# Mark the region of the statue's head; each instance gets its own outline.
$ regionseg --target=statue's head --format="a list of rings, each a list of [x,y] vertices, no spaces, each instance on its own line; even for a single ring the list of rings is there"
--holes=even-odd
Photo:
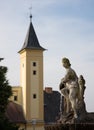
[[[70,62],[68,58],[64,57],[62,60],[63,65],[65,68],[69,68],[71,66]]]

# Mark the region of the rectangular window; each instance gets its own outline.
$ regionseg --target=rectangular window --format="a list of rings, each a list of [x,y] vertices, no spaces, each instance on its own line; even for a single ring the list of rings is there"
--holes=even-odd
[[[17,101],[17,96],[14,96],[14,101]]]
[[[33,62],[33,66],[36,66],[36,62]]]
[[[33,75],[36,75],[36,70],[33,70]]]
[[[36,98],[36,94],[33,94],[33,98],[35,99]]]

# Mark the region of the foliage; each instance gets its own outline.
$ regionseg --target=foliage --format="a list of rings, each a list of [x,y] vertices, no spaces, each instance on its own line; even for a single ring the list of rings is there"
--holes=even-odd
[[[7,108],[8,102],[9,102],[8,99],[12,94],[12,90],[10,85],[9,84],[8,80],[6,79],[7,69],[8,71],[7,67],[1,66],[0,67],[0,129],[3,130],[18,130],[18,126],[16,125],[15,125],[9,121],[5,115],[5,112]]]
[[[8,99],[12,94],[11,86],[9,84],[7,78],[6,80],[7,67],[0,66],[0,113],[5,113],[6,108],[8,103]]]

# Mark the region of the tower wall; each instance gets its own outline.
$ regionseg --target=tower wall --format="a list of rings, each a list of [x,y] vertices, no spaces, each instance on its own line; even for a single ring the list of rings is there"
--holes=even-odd
[[[27,49],[20,52],[20,60],[21,58],[20,68],[21,72],[20,77],[20,82],[23,89],[22,88],[23,102],[23,106],[26,117],[27,120],[31,120],[34,119],[39,120],[43,120],[44,114],[43,116],[44,111],[43,106],[43,51],[41,50],[33,50]]]

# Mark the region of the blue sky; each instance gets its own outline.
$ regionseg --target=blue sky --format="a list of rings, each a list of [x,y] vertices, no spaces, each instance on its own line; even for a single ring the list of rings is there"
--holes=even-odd
[[[8,72],[7,76],[11,85],[14,86],[19,85],[20,77],[20,58],[18,52],[21,48],[24,42],[27,31],[29,26],[30,20],[29,18],[30,12],[29,8],[32,6],[32,10],[31,10],[33,17],[32,21],[38,38],[41,45],[42,46],[48,50],[44,52],[44,87],[48,86],[53,87],[54,90],[58,90],[59,92],[59,87],[58,87],[61,79],[64,75],[65,74],[65,70],[62,66],[62,65],[61,61],[62,57],[67,57],[69,58],[72,65],[72,68],[76,71],[78,76],[81,74],[83,75],[86,81],[86,85],[85,98],[86,103],[87,111],[94,111],[94,103],[93,105],[92,101],[94,98],[94,88],[93,84],[94,78],[94,1],[92,0],[4,0],[0,2],[0,53],[0,57],[4,57],[6,59],[0,63],[2,65],[6,65],[8,68]]]

